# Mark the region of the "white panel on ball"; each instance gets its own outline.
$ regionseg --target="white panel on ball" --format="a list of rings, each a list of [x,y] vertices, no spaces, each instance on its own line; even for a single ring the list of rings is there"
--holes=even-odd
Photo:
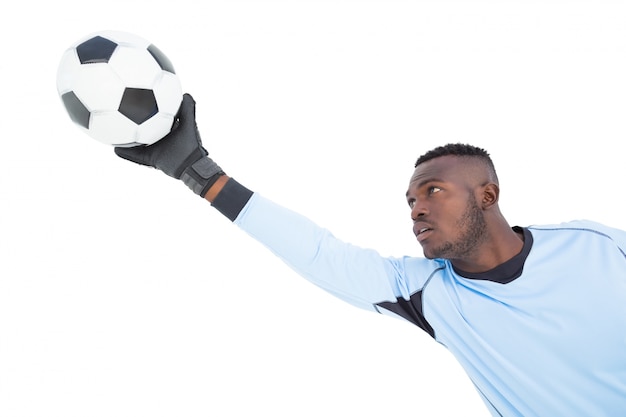
[[[85,65],[77,74],[74,81],[73,90],[76,95],[85,105],[92,112],[99,112],[113,110],[118,108],[123,93],[125,88],[125,83],[119,78],[108,64],[103,63]]]
[[[179,79],[176,75],[169,72],[163,71],[159,80],[156,81],[154,89],[155,96],[159,105],[160,112],[174,116],[177,114],[180,107],[180,97],[182,97],[182,91]]]
[[[129,47],[120,45],[109,61],[108,64],[127,86],[131,86],[137,88],[152,88],[155,82],[163,71],[150,53],[138,54],[136,47]]]
[[[103,143],[118,146],[131,146],[141,144],[137,139],[138,129],[136,124],[116,111],[108,111],[106,112],[99,112],[93,113],[90,126],[90,132],[95,139]]]

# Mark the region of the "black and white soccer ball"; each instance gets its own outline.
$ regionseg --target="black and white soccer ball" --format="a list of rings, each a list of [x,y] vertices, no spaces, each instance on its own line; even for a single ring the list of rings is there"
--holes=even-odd
[[[57,74],[57,90],[72,121],[94,139],[109,145],[128,147],[155,143],[170,132],[181,104],[183,95],[180,81],[168,57],[151,43],[139,36],[122,31],[104,31],[94,33],[76,42],[63,53]]]

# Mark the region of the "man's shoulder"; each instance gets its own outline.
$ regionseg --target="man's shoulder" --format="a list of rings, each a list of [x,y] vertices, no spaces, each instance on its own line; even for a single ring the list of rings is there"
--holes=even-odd
[[[601,223],[592,220],[581,219],[577,220],[573,220],[560,223],[548,224],[534,224],[526,227],[531,230],[556,230],[554,231],[563,230],[600,230],[609,228],[609,227]]]
[[[615,241],[622,246],[626,245],[626,231],[614,227],[608,226],[599,222],[591,220],[574,220],[556,224],[532,225],[527,227],[533,235],[542,234],[544,232],[547,234],[561,233],[570,235],[575,234],[579,235],[592,234],[603,236]]]

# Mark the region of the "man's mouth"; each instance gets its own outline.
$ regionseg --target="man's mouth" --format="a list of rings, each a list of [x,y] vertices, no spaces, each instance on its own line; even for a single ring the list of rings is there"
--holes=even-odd
[[[417,238],[417,240],[421,242],[423,240],[427,238],[430,233],[433,229],[427,226],[421,225],[416,225],[416,227],[414,227],[414,233]]]

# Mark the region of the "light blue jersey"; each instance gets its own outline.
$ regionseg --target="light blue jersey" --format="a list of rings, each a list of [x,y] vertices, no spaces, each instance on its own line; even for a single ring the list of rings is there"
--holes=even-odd
[[[390,258],[379,255],[376,251],[357,247],[338,240],[329,232],[302,216],[254,194],[235,219],[236,224],[267,247],[302,276],[334,295],[358,307],[398,317],[416,324],[452,352],[464,368],[494,416],[555,417],[612,417],[626,415],[626,233],[592,222],[580,221],[551,226],[519,228],[526,238],[523,251],[505,264],[483,274],[468,274],[455,270],[448,261],[412,257]]]

